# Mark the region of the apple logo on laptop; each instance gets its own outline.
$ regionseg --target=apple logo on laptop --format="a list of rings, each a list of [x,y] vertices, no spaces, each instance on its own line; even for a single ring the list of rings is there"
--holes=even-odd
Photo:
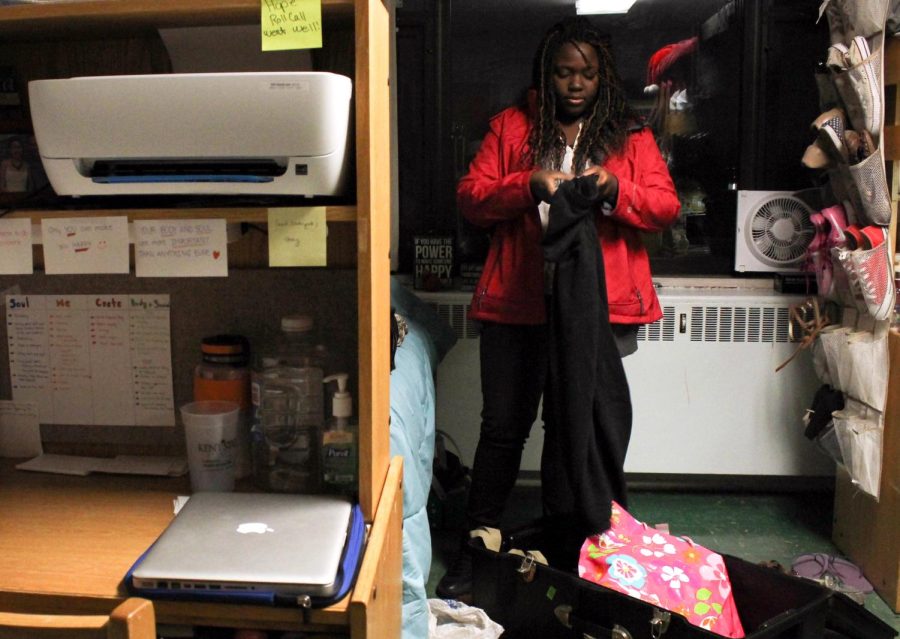
[[[267,532],[274,532],[274,529],[267,526],[267,524],[259,522],[248,522],[246,523],[242,523],[237,527],[236,532],[243,534],[263,534]]]

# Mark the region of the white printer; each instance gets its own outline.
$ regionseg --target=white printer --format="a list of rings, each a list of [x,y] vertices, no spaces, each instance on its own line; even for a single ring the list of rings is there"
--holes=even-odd
[[[34,131],[42,161],[52,187],[58,195],[189,194],[246,194],[324,196],[340,194],[346,179],[350,115],[351,81],[345,76],[321,72],[252,72],[106,76],[31,81],[28,87]]]

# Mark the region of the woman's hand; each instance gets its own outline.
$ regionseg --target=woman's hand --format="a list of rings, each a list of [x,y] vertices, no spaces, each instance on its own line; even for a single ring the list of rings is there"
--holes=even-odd
[[[603,199],[614,205],[617,200],[618,192],[618,180],[616,176],[605,169],[601,166],[592,166],[584,171],[584,175],[596,175],[600,194]]]
[[[541,169],[534,171],[531,175],[529,184],[532,194],[536,200],[541,201],[549,202],[562,182],[573,179],[574,175],[552,170]]]

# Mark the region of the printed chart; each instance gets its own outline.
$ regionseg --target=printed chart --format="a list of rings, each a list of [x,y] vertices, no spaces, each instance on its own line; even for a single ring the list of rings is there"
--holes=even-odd
[[[40,422],[48,424],[170,426],[175,425],[171,357],[170,322],[170,301],[168,295],[8,295],[6,299],[6,317],[13,400],[35,402],[39,408]]]

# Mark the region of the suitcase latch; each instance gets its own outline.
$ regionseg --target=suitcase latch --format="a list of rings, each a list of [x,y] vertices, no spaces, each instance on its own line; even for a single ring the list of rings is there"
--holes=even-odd
[[[632,635],[624,628],[618,625],[614,625],[611,634],[612,639],[632,639]]]
[[[572,617],[573,619],[572,611],[573,612],[572,606],[568,605],[560,605],[555,608],[554,613],[562,625],[569,629],[573,629]],[[623,627],[619,625],[614,625],[613,629],[609,633],[610,639],[633,639],[631,634]],[[582,632],[581,639],[600,639],[593,635]]]
[[[650,622],[652,639],[659,639],[667,632],[671,618],[671,613],[667,611],[656,609]]]
[[[536,571],[536,564],[534,556],[529,552],[523,557],[520,565],[517,570],[517,572],[525,583],[529,583],[533,581]]]

